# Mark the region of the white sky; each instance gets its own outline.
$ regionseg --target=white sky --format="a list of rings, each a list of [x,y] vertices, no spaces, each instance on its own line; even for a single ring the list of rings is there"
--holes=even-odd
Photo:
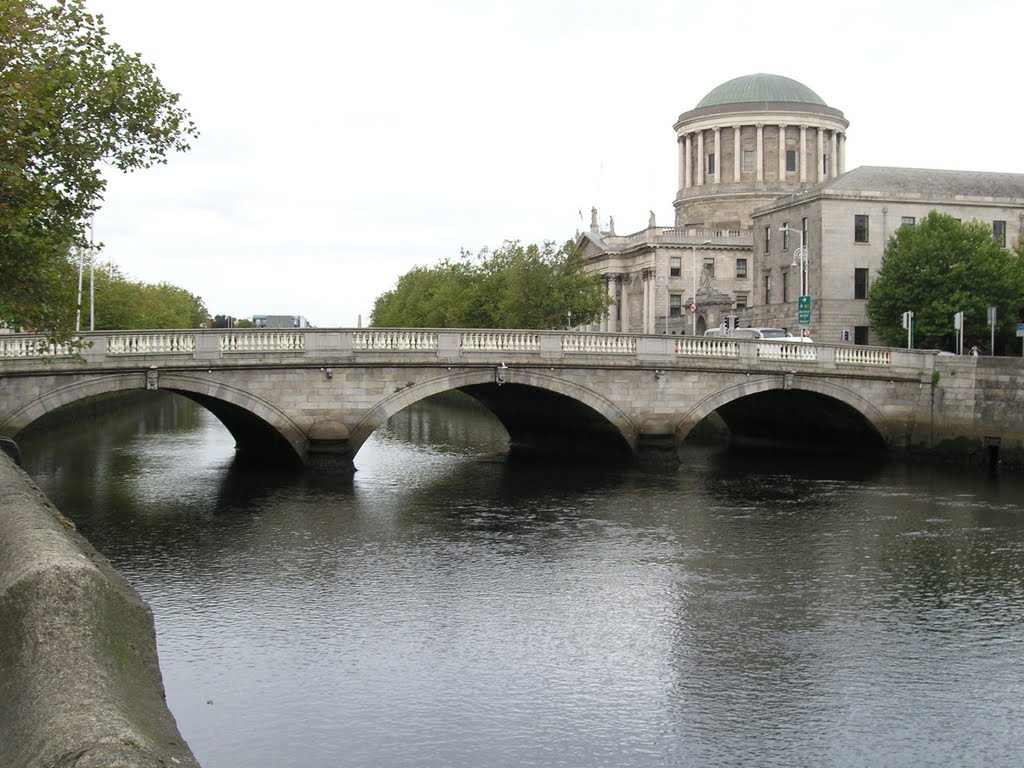
[[[759,72],[785,75],[806,84],[849,120],[846,166],[879,165],[1024,173],[1019,141],[1024,125],[1020,48],[1024,4],[1017,0],[811,2],[646,0],[292,0],[86,0],[90,11],[104,15],[111,39],[153,64],[165,86],[179,93],[202,133],[190,153],[171,156],[168,165],[127,175],[112,172],[104,207],[95,220],[95,240],[105,243],[104,255],[133,279],[176,284],[202,297],[212,315],[300,314],[319,327],[366,325],[374,300],[409,269],[510,240],[562,242],[589,225],[591,206],[621,234],[644,228],[653,209],[661,226],[672,224],[677,167],[674,121],[714,87],[734,77]]]

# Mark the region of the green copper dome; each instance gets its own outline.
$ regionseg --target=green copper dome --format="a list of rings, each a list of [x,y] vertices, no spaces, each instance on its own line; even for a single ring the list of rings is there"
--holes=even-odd
[[[697,105],[696,109],[731,104],[759,102],[779,102],[800,103],[827,106],[823,100],[812,90],[798,81],[778,75],[758,73],[735,78],[718,86],[708,93]]]

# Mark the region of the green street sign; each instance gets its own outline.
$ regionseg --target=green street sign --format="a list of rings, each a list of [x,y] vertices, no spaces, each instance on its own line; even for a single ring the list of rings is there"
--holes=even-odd
[[[798,297],[798,324],[803,325],[809,325],[811,322],[811,297],[808,295],[803,295]]]

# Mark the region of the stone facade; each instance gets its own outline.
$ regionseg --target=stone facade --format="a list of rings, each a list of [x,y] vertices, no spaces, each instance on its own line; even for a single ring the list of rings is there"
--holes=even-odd
[[[590,271],[605,275],[612,304],[608,316],[592,329],[611,332],[699,334],[729,318],[743,326],[776,326],[798,331],[797,298],[802,292],[812,300],[811,337],[837,343],[870,344],[877,340],[870,331],[864,306],[871,278],[877,272],[888,236],[911,219],[918,222],[932,210],[991,224],[1008,248],[1017,245],[1024,219],[1024,175],[868,167],[845,172],[846,118],[805,86],[782,76],[755,74],[722,83],[674,124],[679,148],[674,227],[655,227],[653,212],[648,229],[626,235],[600,230],[594,210],[590,230],[576,236]],[[854,232],[856,217],[866,216],[867,242]],[[806,249],[800,259],[801,235]]]
[[[814,339],[839,343],[877,344],[866,315],[866,300],[871,280],[880,269],[886,244],[897,228],[914,225],[934,210],[964,221],[977,220],[993,228],[1007,248],[1018,243],[1024,222],[1024,175],[864,166],[801,194],[786,196],[754,212],[754,258],[760,290],[749,316],[750,325],[792,325],[797,315],[796,298],[799,281],[799,233],[804,233],[807,294],[813,298],[811,328]],[[784,238],[779,230],[786,226],[798,230]]]

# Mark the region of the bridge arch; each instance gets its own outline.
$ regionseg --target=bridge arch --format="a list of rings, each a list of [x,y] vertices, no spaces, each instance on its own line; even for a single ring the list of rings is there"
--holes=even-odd
[[[349,439],[353,457],[373,432],[392,416],[412,404],[427,397],[453,390],[463,391],[479,401],[500,419],[515,442],[517,429],[515,419],[494,406],[502,387],[535,389],[553,393],[584,407],[609,425],[609,430],[615,432],[628,450],[636,452],[639,429],[630,417],[618,406],[606,397],[574,382],[538,370],[484,368],[451,372],[405,388],[385,398],[366,413],[352,429]],[[499,374],[505,377],[502,383],[497,382]]]
[[[239,451],[251,455],[269,454],[296,463],[304,458],[306,447],[306,435],[289,416],[272,404],[240,388],[181,372],[159,371],[159,389],[182,395],[202,405],[221,421],[235,439]],[[9,415],[4,426],[15,435],[52,411],[87,398],[115,392],[140,390],[140,374],[136,373],[104,374],[82,378],[51,390],[29,400]]]
[[[896,438],[887,417],[874,403],[833,379],[810,379],[805,377],[775,376],[751,378],[743,382],[725,387],[695,403],[677,422],[674,431],[676,443],[680,444],[703,419],[722,408],[745,398],[772,392],[795,392],[819,395],[841,403],[855,413],[886,446],[892,447]]]

